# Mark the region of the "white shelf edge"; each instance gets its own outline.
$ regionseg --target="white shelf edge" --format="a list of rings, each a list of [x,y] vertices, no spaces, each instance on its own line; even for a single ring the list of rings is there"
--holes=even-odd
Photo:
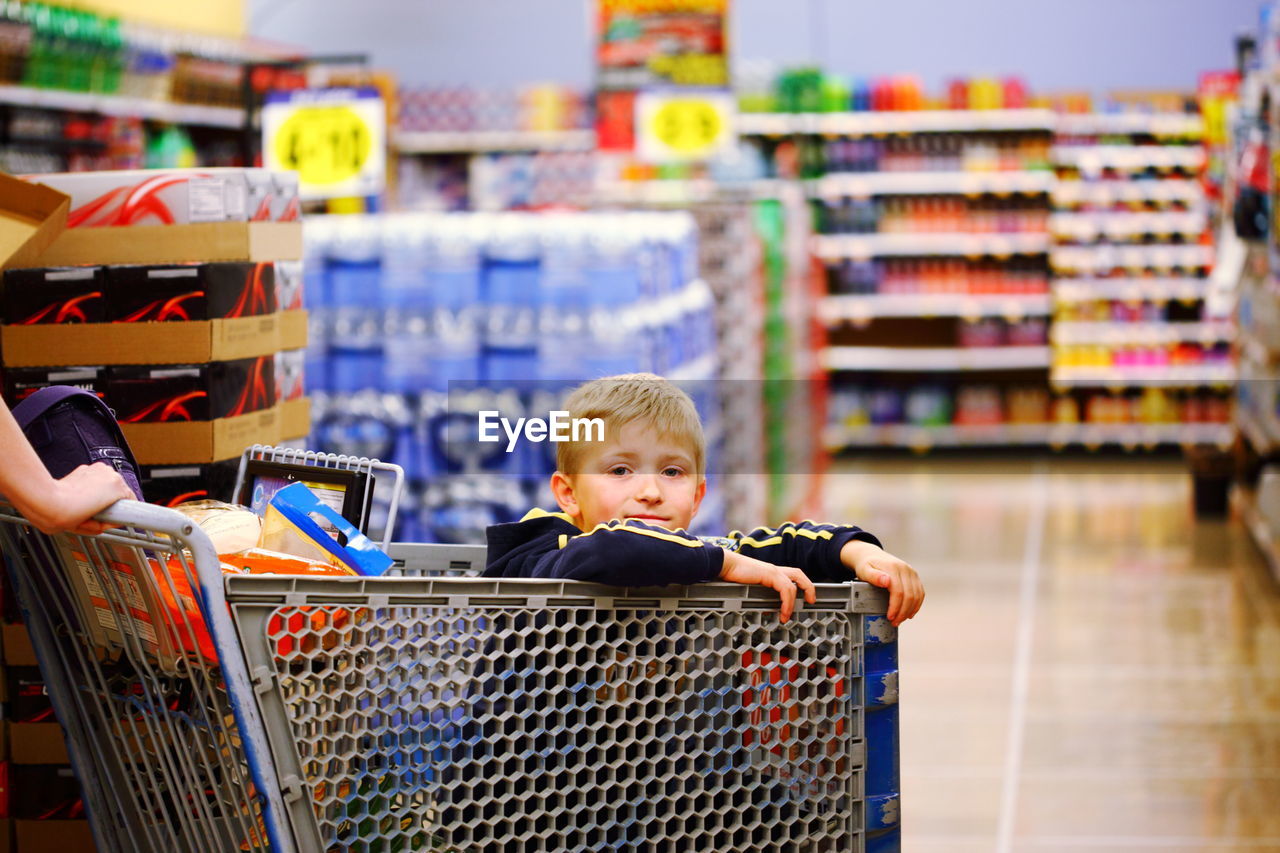
[[[1257,509],[1254,496],[1250,495],[1242,503],[1242,520],[1247,531],[1276,580],[1280,582],[1280,532],[1270,529],[1262,515]]]
[[[392,146],[401,153],[409,154],[444,153],[474,153],[516,151],[591,151],[596,145],[595,131],[584,129],[557,131],[475,131],[471,132],[397,131],[392,137]]]
[[[1233,440],[1234,430],[1231,424],[1178,423],[1173,424],[1014,424],[919,426],[905,424],[871,425],[853,428],[830,424],[824,431],[824,443],[832,451],[857,447],[894,447],[913,448],[1044,445],[1056,447],[1074,445],[1094,446],[1117,445],[1133,447],[1184,444],[1215,444],[1226,447]]]
[[[1059,303],[1089,302],[1104,299],[1114,299],[1126,301],[1157,300],[1196,300],[1205,298],[1210,290],[1210,282],[1206,279],[1143,279],[1139,278],[1101,279],[1057,277],[1053,281],[1054,300]]]
[[[934,110],[819,113],[739,113],[735,119],[737,133],[741,135],[833,134],[838,135],[858,135],[912,132],[953,132],[1001,130],[1053,131],[1056,116],[1050,111],[1042,109],[995,110]]]
[[[1236,381],[1236,373],[1232,367],[1220,367],[1197,366],[1172,369],[1168,368],[1133,369],[1123,370],[1091,368],[1054,368],[1050,374],[1050,386],[1091,387],[1143,387],[1149,385],[1165,385],[1181,387],[1215,386],[1230,385]]]
[[[835,198],[883,195],[1001,193],[1051,193],[1057,181],[1051,172],[897,172],[833,173],[807,181],[807,190],[812,198]]]
[[[1060,345],[1127,343],[1131,342],[1144,344],[1190,342],[1211,343],[1230,342],[1235,339],[1233,324],[1227,321],[1189,322],[1185,323],[1169,322],[1111,322],[1055,321],[1050,331],[1052,342]]]
[[[1109,113],[1063,114],[1057,116],[1056,131],[1061,134],[1094,135],[1127,134],[1139,133],[1160,136],[1198,136],[1204,133],[1204,121],[1199,115],[1182,113]]]
[[[243,125],[245,118],[244,110],[236,107],[222,107],[153,100],[108,93],[88,93],[10,85],[0,85],[0,103],[34,108],[96,113],[104,115],[141,118],[195,126],[237,128]]]
[[[1051,310],[1049,294],[1015,295],[985,294],[926,294],[838,294],[825,297],[819,302],[818,313],[826,322],[855,321],[884,317],[1017,317],[1048,316]]]
[[[862,234],[814,235],[812,245],[814,255],[827,260],[851,257],[910,257],[936,255],[1032,255],[1048,253],[1050,243],[1048,235],[1039,233],[1031,234],[877,234]]]
[[[1137,145],[1103,145],[1054,145],[1050,152],[1050,161],[1056,165],[1080,168],[1085,171],[1100,168],[1128,169],[1135,168],[1178,168],[1197,169],[1204,165],[1206,156],[1203,148],[1198,145],[1143,146]]]
[[[928,348],[835,346],[821,350],[820,362],[825,369],[839,371],[922,372],[997,371],[1001,370],[1046,369],[1050,363],[1050,348],[1046,346],[1031,346]]]
[[[1258,454],[1266,455],[1280,448],[1280,425],[1277,425],[1276,432],[1272,433],[1264,422],[1253,412],[1238,404],[1236,408],[1236,419],[1241,430],[1249,440]]]

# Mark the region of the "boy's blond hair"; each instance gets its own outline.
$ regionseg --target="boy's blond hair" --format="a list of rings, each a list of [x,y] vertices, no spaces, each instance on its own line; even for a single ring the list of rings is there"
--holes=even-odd
[[[563,405],[571,418],[599,418],[603,420],[607,437],[632,422],[650,426],[664,439],[672,442],[691,452],[697,476],[701,479],[705,472],[705,439],[700,419],[692,399],[674,383],[652,373],[635,373],[617,375],[589,381],[574,389]],[[589,443],[585,441],[563,441],[556,445],[557,469],[566,474],[576,474]]]

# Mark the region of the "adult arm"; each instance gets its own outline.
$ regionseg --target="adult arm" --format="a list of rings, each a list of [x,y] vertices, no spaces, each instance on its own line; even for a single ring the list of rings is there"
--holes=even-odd
[[[70,530],[89,534],[101,532],[105,525],[90,519],[96,514],[120,499],[131,499],[135,497],[126,483],[114,469],[102,463],[80,466],[61,479],[55,479],[48,471],[26,438],[7,406],[0,399],[0,446],[3,450],[3,457],[0,461],[0,492],[39,530],[48,533]]]

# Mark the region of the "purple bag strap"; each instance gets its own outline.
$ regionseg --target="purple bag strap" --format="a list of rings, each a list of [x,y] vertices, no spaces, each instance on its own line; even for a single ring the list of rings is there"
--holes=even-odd
[[[67,399],[80,395],[86,396],[94,400],[96,404],[101,404],[99,398],[91,392],[74,386],[50,386],[36,391],[13,408],[12,414],[21,429],[25,430],[31,422],[42,415],[51,408]]]

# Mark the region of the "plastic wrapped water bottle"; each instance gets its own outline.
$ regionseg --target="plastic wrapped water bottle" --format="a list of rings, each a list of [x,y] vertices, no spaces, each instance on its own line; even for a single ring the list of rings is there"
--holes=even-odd
[[[353,392],[365,389],[384,389],[382,350],[383,334],[381,310],[368,307],[339,307],[334,309],[330,331],[330,385],[335,392]]]
[[[632,305],[641,298],[641,286],[639,264],[636,256],[637,239],[628,232],[623,216],[601,216],[599,222],[594,222],[587,239],[586,268],[591,306],[615,308]]]
[[[380,223],[375,217],[349,216],[339,222],[328,250],[329,275],[328,280],[332,305],[336,308],[376,308],[380,306],[381,248]]]
[[[433,307],[454,312],[472,308],[480,302],[482,270],[481,263],[481,233],[475,219],[469,216],[446,215],[431,217],[422,221],[427,229],[425,249],[428,263],[428,289]]]
[[[423,215],[385,217],[381,237],[381,292],[383,303],[387,309],[426,312],[431,308],[431,284],[428,276],[429,270],[428,239],[430,218]]]

